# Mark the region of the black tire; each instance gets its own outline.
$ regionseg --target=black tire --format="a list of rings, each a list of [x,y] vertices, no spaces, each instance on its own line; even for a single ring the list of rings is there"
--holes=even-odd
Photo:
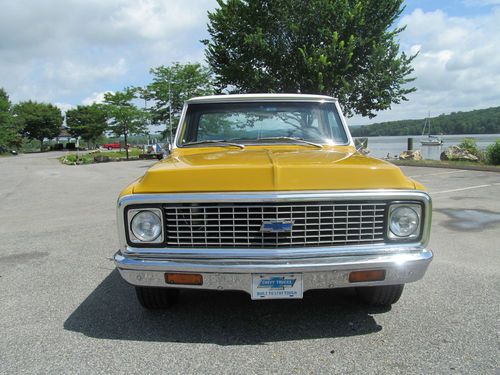
[[[112,150],[112,147],[109,147],[106,149],[111,150]]]
[[[149,310],[166,309],[171,307],[177,302],[179,293],[177,289],[166,288],[144,287],[139,287],[135,286],[136,294],[138,300],[142,307]]]
[[[396,285],[381,286],[363,287],[357,287],[356,291],[361,300],[367,304],[373,306],[389,306],[397,302],[400,298],[402,294],[404,288],[404,284],[400,284]]]

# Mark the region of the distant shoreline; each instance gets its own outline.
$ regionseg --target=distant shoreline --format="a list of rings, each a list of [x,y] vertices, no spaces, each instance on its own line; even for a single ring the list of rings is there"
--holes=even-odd
[[[433,146],[421,145],[421,140],[426,136],[380,136],[366,137],[368,140],[367,148],[371,151],[370,155],[381,158],[385,158],[388,154],[392,158],[399,154],[403,151],[407,149],[408,138],[413,138],[413,150],[420,150],[422,154],[423,159],[428,160],[440,160],[440,154],[450,146],[460,144],[465,138],[473,138],[479,149],[484,150],[498,139],[500,139],[500,134],[485,134],[481,135],[463,134],[457,135],[446,135],[442,136],[443,140],[443,145],[437,146]]]
[[[459,133],[461,134],[434,134],[439,136],[448,137],[456,137],[471,138],[479,136],[486,137],[495,137],[500,138],[500,133],[475,133],[463,134]],[[425,135],[418,134],[416,135],[375,135],[363,136],[359,136],[351,135],[355,138],[375,138],[390,137],[413,138],[424,138],[427,136]]]
[[[491,107],[491,108],[475,110],[464,112],[454,112],[450,114],[427,118],[431,134],[440,135],[440,134],[451,135],[473,134],[477,135],[500,134],[500,107]],[[410,120],[404,120],[374,123],[369,125],[364,125],[358,126],[354,125],[350,127],[353,136],[358,137],[363,137],[382,136],[383,133],[386,136],[412,136],[409,134],[423,134],[425,119],[414,119]]]

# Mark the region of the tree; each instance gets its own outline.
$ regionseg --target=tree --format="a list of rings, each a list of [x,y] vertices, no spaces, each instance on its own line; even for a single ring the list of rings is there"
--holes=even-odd
[[[66,124],[68,125],[70,134],[74,137],[80,137],[87,142],[89,149],[91,142],[95,143],[98,138],[102,136],[103,132],[107,129],[107,117],[105,108],[101,105],[95,103],[88,106],[79,106],[75,109],[68,110],[66,113]]]
[[[0,149],[20,148],[22,142],[22,138],[17,127],[13,119],[11,111],[11,105],[8,94],[6,93],[4,89],[0,88]]]
[[[136,107],[136,105],[132,103],[136,98],[136,89],[132,88],[125,88],[122,92],[106,93],[104,97],[105,106],[109,120],[109,128],[115,135],[119,137],[123,135],[125,144],[126,155],[127,161],[129,158],[129,153],[127,140],[129,134],[138,134],[146,132],[146,115],[144,111]]]
[[[214,94],[214,82],[211,71],[207,68],[198,63],[193,63],[181,64],[177,62],[170,66],[160,66],[149,71],[153,76],[153,81],[145,89],[141,90],[141,97],[146,100],[153,100],[154,104],[150,109],[152,123],[157,124],[167,124],[166,132],[171,130],[175,133],[184,102],[191,97]],[[170,118],[170,102],[171,100],[172,120]]]
[[[407,84],[415,79],[408,76],[413,70],[411,63],[416,55],[410,56],[400,52],[396,38],[404,28],[391,28],[403,9],[401,0],[233,0],[225,2],[218,0],[219,8],[208,13],[209,21],[208,29],[211,39],[202,41],[207,45],[206,58],[215,74],[219,89],[229,88],[233,92],[245,92],[310,93],[331,95],[339,98],[347,115],[360,114],[364,116],[375,117],[375,111],[390,108],[391,104],[407,99],[406,95],[416,90]]]
[[[39,103],[31,101],[25,101],[14,106],[13,111],[16,121],[19,125],[24,135],[30,139],[39,140],[40,142],[40,149],[43,150],[43,140],[46,138],[51,139],[58,136],[63,122],[63,117],[59,108],[51,104],[43,103]]]

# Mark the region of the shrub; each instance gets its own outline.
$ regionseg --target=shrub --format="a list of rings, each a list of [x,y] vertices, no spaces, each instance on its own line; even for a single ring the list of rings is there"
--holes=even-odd
[[[462,140],[462,141],[459,145],[460,148],[465,150],[477,157],[481,160],[484,160],[484,155],[483,151],[480,150],[476,143],[475,139],[471,138],[466,138]]]
[[[489,146],[488,147],[486,151],[486,158],[488,163],[491,164],[496,165],[500,165],[500,139],[497,139],[495,143]]]
[[[79,155],[75,154],[71,153],[73,154],[68,154],[58,159],[64,164],[72,165],[83,164],[89,164],[93,163],[93,156],[90,154],[85,154]]]
[[[70,163],[74,163],[77,162],[78,159],[76,154],[70,154],[66,156],[65,155],[65,160]]]

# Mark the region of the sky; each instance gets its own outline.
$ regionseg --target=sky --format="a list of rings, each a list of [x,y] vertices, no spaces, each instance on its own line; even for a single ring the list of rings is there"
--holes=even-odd
[[[207,11],[216,9],[216,0],[15,0],[0,0],[0,86],[6,90],[13,103],[26,100],[54,103],[64,110],[80,105],[102,100],[104,92],[120,90],[127,86],[144,86],[151,81],[150,68],[175,62],[204,62],[204,47],[199,40],[207,38]],[[407,27],[398,37],[401,49],[407,53],[419,53],[413,64],[416,92],[409,95],[409,101],[380,112],[372,119],[355,116],[347,120],[352,125],[412,118],[420,118],[458,111],[500,106],[500,0],[409,0],[398,24]]]

